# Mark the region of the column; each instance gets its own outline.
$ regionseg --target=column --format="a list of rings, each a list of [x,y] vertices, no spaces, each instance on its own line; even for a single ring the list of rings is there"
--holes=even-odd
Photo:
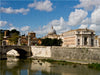
[[[88,40],[88,46],[91,46],[91,39],[89,35]]]
[[[19,38],[18,41],[18,46],[22,45],[21,44],[21,38]]]
[[[4,38],[8,38],[6,36],[7,32],[6,30],[4,33]]]
[[[99,48],[99,39],[97,39],[97,45]]]
[[[82,47],[83,43],[83,36],[81,34],[80,44]]]
[[[84,46],[84,36],[82,36],[82,46]]]
[[[31,43],[30,36],[31,35],[28,35],[28,45],[29,47]]]

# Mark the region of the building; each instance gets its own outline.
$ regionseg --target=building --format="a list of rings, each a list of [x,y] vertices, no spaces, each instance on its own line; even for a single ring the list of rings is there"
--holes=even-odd
[[[32,41],[33,38],[36,38],[36,33],[34,32],[29,32],[28,35]]]
[[[20,36],[18,40],[18,45],[27,45],[28,43],[28,35],[27,37],[24,33],[24,35]]]
[[[27,36],[24,35],[20,36],[19,40],[18,41],[18,45],[33,45],[34,39],[36,39],[36,33],[32,32],[29,32]]]
[[[100,36],[95,36],[95,45],[96,47],[100,47]]]
[[[9,30],[4,30],[4,34],[2,42],[2,46],[7,45],[14,45],[14,43],[9,41],[10,36],[9,35]]]
[[[34,32],[29,32],[27,36],[24,35],[20,36],[19,40],[18,38],[18,45],[26,45],[30,46],[33,45],[37,45],[41,44],[41,40],[37,38],[36,37],[36,33]]]
[[[45,36],[41,38],[43,39],[48,38],[54,39],[58,39],[59,37],[60,36],[56,34],[56,31],[53,27],[52,25],[50,32],[47,32],[49,33]]]
[[[80,29],[72,30],[62,33],[62,38],[63,42],[62,46],[71,47],[93,47],[94,45],[95,35],[95,31],[91,30],[86,28],[87,29]]]

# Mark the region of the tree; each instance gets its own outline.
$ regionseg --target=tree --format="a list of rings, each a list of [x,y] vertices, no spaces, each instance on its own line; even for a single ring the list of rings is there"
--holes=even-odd
[[[20,35],[20,32],[15,29],[11,30],[10,32],[11,36],[13,33],[17,33],[15,34]]]
[[[62,40],[60,39],[56,39],[44,38],[46,39],[42,39],[42,44],[40,45],[47,46],[61,46],[62,42]]]
[[[9,41],[13,43],[13,44],[17,44],[19,36],[18,37],[17,33],[13,33],[9,39]]]
[[[20,33],[20,32],[15,29],[14,29],[10,31],[10,36],[9,41],[14,44],[17,44]]]

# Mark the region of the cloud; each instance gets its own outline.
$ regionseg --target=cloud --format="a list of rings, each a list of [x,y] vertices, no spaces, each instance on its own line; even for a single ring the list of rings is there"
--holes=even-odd
[[[0,28],[2,29],[4,26],[4,29],[11,30],[15,29],[21,32],[21,34],[27,34],[29,29],[30,29],[30,26],[24,26],[20,28],[15,26],[13,26],[13,24],[6,21],[0,21]]]
[[[63,17],[59,17],[61,18],[59,20],[55,20],[51,21],[48,25],[52,25],[54,28],[58,33],[58,34],[62,32],[64,32],[64,31],[69,29],[69,26],[68,26],[66,21],[64,21]]]
[[[41,28],[40,29],[35,31],[36,33],[41,35],[42,36],[46,35],[50,30],[52,26],[54,26],[52,27],[56,30],[57,34],[59,34],[67,31],[70,30],[70,27],[68,26],[66,20],[65,22],[62,16],[59,20],[53,20],[46,25],[45,25]]]
[[[11,26],[7,29],[10,30],[11,30],[15,29],[19,31],[20,31],[21,34],[26,34],[27,35],[30,28],[30,26],[24,26],[20,28],[15,26]]]
[[[100,25],[100,6],[99,8],[95,9],[91,15],[91,19],[93,24],[95,24]]]
[[[14,25],[10,23],[9,25],[10,27]]]
[[[7,21],[0,21],[0,27],[2,27],[6,25],[7,23]]]
[[[29,26],[25,26],[21,28],[21,31],[27,31],[31,28]]]
[[[37,10],[50,12],[51,11],[53,10],[52,5],[53,5],[50,0],[44,0],[46,1],[41,1],[32,3],[28,5],[28,7],[37,9]]]
[[[87,17],[88,13],[85,11],[81,9],[75,9],[75,11],[70,13],[69,18],[68,25],[74,26],[78,25]]]
[[[91,24],[89,28],[90,29],[94,30],[95,31],[100,34],[100,25],[92,24]]]
[[[24,15],[28,14],[26,13],[30,11],[30,9],[26,9],[22,8],[18,9],[14,9],[11,7],[7,8],[1,7],[0,10],[1,13],[14,14],[22,13]]]
[[[18,27],[10,26],[12,27],[8,28],[8,30],[12,30],[15,29],[19,31],[19,28]]]
[[[80,23],[83,24],[91,24],[91,18],[87,18],[85,19]]]
[[[88,28],[93,30],[96,31],[97,34],[100,34],[100,7],[97,8],[93,10],[95,11],[91,12],[91,17],[89,19],[88,17],[82,21],[80,27],[78,28]]]
[[[84,8],[86,10],[93,10],[93,8],[95,8],[99,6],[100,4],[100,0],[80,0],[80,4],[76,5],[75,8]]]
[[[82,26],[81,24],[79,28],[84,29],[84,28],[88,28],[88,24],[84,25],[86,24],[82,24]]]

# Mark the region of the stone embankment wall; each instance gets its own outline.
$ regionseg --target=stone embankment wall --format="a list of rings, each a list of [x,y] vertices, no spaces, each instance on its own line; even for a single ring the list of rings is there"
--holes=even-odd
[[[88,63],[92,63],[90,62],[94,63],[93,62],[95,63],[96,62],[100,63],[100,48],[73,48],[59,47],[52,47],[51,52],[52,56],[51,54],[52,57],[50,58],[61,60],[67,60],[77,62],[77,61],[81,63],[85,63],[83,64]]]
[[[54,47],[56,46],[52,47],[48,46],[47,47],[43,46],[32,46],[31,48],[33,56],[42,57],[47,57],[58,60],[63,60],[75,62],[84,63],[84,64],[87,63],[92,63],[95,62],[93,63],[97,62],[100,63],[100,48],[75,48],[61,47]]]
[[[37,57],[51,57],[51,47],[47,46],[31,46],[32,56]]]

